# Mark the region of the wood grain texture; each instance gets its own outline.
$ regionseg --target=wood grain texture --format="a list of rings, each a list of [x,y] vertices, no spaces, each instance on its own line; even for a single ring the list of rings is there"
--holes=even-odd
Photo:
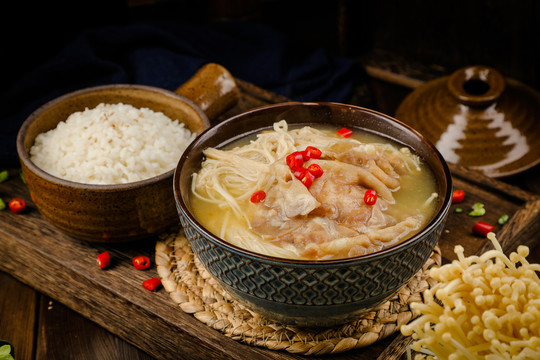
[[[305,359],[301,356],[253,347],[239,343],[206,326],[177,307],[163,288],[152,293],[142,288],[141,281],[157,275],[155,266],[146,271],[136,271],[131,264],[131,257],[144,254],[154,260],[154,248],[156,239],[116,245],[94,244],[72,238],[64,234],[44,220],[33,205],[25,186],[18,176],[18,169],[10,169],[11,180],[0,184],[0,194],[4,199],[8,197],[21,197],[27,201],[29,209],[24,215],[15,215],[8,211],[0,212],[0,269],[86,318],[137,347],[156,359]],[[507,213],[511,218],[507,228],[497,226],[496,231],[510,238],[515,237],[527,228],[527,233],[516,241],[536,245],[539,239],[538,197],[496,180],[488,179],[477,173],[451,165],[455,188],[462,188],[467,192],[466,200],[460,206],[466,209],[464,213],[456,214],[453,206],[440,242],[443,258],[449,262],[453,257],[453,247],[458,244],[464,245],[466,254],[474,254],[485,245],[485,239],[474,236],[470,230],[478,218],[469,217],[466,212],[474,202],[483,202],[488,212],[481,220],[495,224],[501,212]],[[225,114],[223,118],[253,107],[286,100],[284,98],[239,81],[239,85],[244,95],[237,107]],[[383,352],[396,336],[390,337],[367,348],[348,353],[325,357],[329,359],[372,359]],[[96,255],[105,250],[110,251],[112,259],[111,267],[101,271],[96,263]],[[48,334],[44,334],[39,341],[54,341]],[[42,321],[48,322],[46,310]],[[99,346],[105,346],[109,340],[105,339]],[[75,338],[61,341],[77,341]]]
[[[143,360],[149,360],[154,359],[141,350],[133,347],[96,324],[88,321],[61,304],[45,296],[41,296],[39,306],[39,317],[37,333],[36,359],[91,360],[97,359],[106,360],[124,359]],[[77,353],[72,353],[69,349],[78,349]]]
[[[396,360],[401,359],[406,352],[408,347],[412,342],[412,338],[409,336],[403,336],[400,332],[396,337],[392,343],[377,357],[377,360]]]
[[[29,287],[21,283],[4,273],[0,273],[0,339],[7,341],[13,346],[17,360],[28,360],[33,358],[34,348],[33,340],[34,336],[35,316],[37,303],[37,294]]]

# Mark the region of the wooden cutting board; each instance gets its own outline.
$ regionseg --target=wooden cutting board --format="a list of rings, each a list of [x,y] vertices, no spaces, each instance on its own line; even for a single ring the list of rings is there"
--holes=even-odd
[[[158,277],[155,266],[146,271],[136,271],[130,262],[135,255],[145,255],[154,260],[156,238],[133,243],[109,245],[88,243],[67,236],[43,219],[30,200],[28,192],[19,175],[19,169],[10,169],[10,180],[0,185],[0,195],[5,201],[15,196],[27,200],[29,211],[18,216],[8,211],[0,211],[0,269],[95,322],[158,359],[306,359],[302,356],[249,346],[230,339],[200,322],[192,316],[183,312],[170,298],[165,290],[150,292],[142,288],[141,283],[149,277]],[[475,222],[481,220],[495,225],[500,215],[504,213],[510,216],[510,221],[502,226],[496,226],[495,230],[505,249],[514,250],[518,244],[527,244],[533,249],[540,238],[540,198],[517,188],[460,167],[451,166],[455,189],[464,189],[467,195],[463,204],[453,206],[439,243],[445,262],[454,259],[453,247],[458,244],[464,245],[466,255],[473,254],[489,246],[484,239],[472,234],[471,229]],[[238,105],[218,120],[257,106],[286,101],[286,99],[239,80],[238,84],[243,96]],[[391,336],[364,349],[326,357],[332,359],[372,359],[389,345],[395,336]],[[112,259],[111,267],[101,271],[96,262],[96,254],[106,250],[110,252]],[[466,215],[470,207],[475,202],[483,203],[488,212],[481,219]],[[459,214],[452,211],[458,206],[466,210]]]

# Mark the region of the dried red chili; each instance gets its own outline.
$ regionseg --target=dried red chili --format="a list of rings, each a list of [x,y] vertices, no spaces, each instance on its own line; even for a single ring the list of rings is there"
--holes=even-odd
[[[337,131],[337,134],[343,137],[347,138],[351,136],[352,136],[352,130],[350,130],[346,128],[341,128],[341,129]]]
[[[472,229],[473,233],[486,237],[488,233],[493,231],[494,227],[494,226],[484,222],[480,221],[474,225]]]
[[[368,205],[373,205],[376,203],[377,199],[377,194],[375,190],[369,189],[365,191],[364,198],[364,202]]]
[[[132,262],[134,266],[137,270],[144,270],[149,268],[151,264],[150,260],[148,257],[144,256],[137,256],[132,259]]]
[[[161,284],[161,280],[158,278],[151,278],[144,281],[143,280],[142,286],[146,289],[150,291],[153,291],[158,288]]]
[[[308,173],[309,172],[316,177],[314,178],[318,178],[322,176],[324,172],[321,167],[317,164],[310,164],[307,169]]]
[[[17,198],[13,198],[8,204],[9,207],[12,212],[16,214],[20,214],[25,211],[26,207],[25,201],[23,199]]]
[[[304,156],[301,151],[297,151],[287,155],[286,160],[287,165],[288,165],[291,170],[294,170],[303,166],[304,160]]]
[[[304,152],[307,158],[310,159],[318,159],[321,157],[322,153],[319,149],[312,146],[307,146]]]
[[[259,203],[263,201],[266,197],[266,193],[262,190],[257,190],[259,191],[254,192],[249,200],[253,203]]]
[[[464,199],[465,194],[464,190],[454,190],[452,196],[452,203],[457,204],[457,203],[461,203]]]
[[[106,251],[97,255],[97,261],[99,265],[100,268],[103,269],[110,265],[110,256],[108,252]]]

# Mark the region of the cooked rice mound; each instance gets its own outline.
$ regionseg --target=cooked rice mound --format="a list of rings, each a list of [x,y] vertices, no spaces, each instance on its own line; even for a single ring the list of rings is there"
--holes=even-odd
[[[161,112],[155,112],[147,108],[138,109],[128,104],[102,104],[95,108],[73,113],[64,121],[59,123],[56,128],[37,136],[30,152],[31,160],[44,171],[63,179],[81,183],[96,184],[120,184],[138,181],[159,175],[173,169],[187,146],[196,137],[181,122],[169,118]]]

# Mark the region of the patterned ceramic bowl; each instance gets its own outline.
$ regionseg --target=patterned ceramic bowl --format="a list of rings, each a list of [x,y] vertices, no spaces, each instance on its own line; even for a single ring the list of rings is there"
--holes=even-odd
[[[330,103],[298,103],[292,102],[257,108],[231,118],[205,131],[188,148],[180,160],[174,175],[173,188],[179,216],[187,237],[196,256],[217,281],[236,299],[251,309],[272,320],[296,326],[332,326],[350,321],[395,295],[422,267],[429,258],[441,234],[451,203],[452,184],[449,169],[439,152],[419,133],[391,117],[366,109],[349,105]],[[330,124],[352,128],[362,128],[384,135],[410,147],[427,162],[435,176],[440,199],[436,214],[430,223],[415,236],[399,244],[376,253],[358,257],[337,260],[315,261],[288,260],[257,254],[234,246],[213,234],[202,226],[193,215],[190,203],[191,175],[199,170],[203,157],[203,150],[209,147],[220,147],[239,137],[271,128],[272,124],[284,118],[291,125]]]

